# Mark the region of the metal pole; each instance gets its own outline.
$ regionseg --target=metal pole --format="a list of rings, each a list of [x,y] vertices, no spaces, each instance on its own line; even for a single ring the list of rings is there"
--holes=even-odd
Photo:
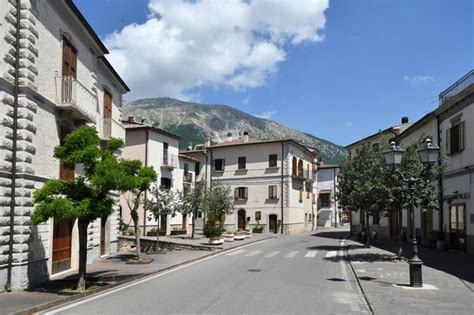
[[[409,179],[410,191],[410,214],[412,225],[412,233],[413,254],[412,258],[408,261],[409,265],[410,281],[410,286],[415,287],[423,287],[422,276],[422,262],[418,255],[418,250],[416,234],[416,227],[414,219],[415,217],[414,212],[415,214],[414,203],[414,184],[416,180],[413,178]]]

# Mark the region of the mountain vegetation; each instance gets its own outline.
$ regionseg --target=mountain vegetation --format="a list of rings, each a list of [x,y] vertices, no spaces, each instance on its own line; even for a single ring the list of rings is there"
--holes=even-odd
[[[318,149],[325,163],[339,164],[343,157],[347,155],[345,148],[328,141],[288,127],[272,120],[260,118],[226,105],[209,105],[182,101],[170,98],[149,98],[134,101],[124,104],[123,117],[134,116],[137,121],[143,119],[148,123],[173,132],[182,136],[181,149],[185,149],[190,145],[201,144],[206,136],[210,137],[213,142],[225,141],[228,132],[232,132],[235,137],[247,130],[251,139],[283,139],[292,138],[304,144]]]

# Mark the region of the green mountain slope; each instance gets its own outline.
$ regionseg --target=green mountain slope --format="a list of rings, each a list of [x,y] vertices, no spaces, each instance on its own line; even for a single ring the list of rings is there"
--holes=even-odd
[[[137,120],[144,119],[151,124],[157,124],[162,128],[178,134],[183,137],[180,145],[182,149],[186,148],[190,142],[194,145],[198,143],[203,143],[204,136],[210,136],[213,141],[224,141],[228,131],[232,131],[234,135],[245,130],[249,132],[250,138],[261,139],[274,139],[292,138],[302,143],[316,148],[320,151],[325,163],[338,164],[346,154],[345,148],[307,133],[301,132],[287,127],[275,121],[259,118],[226,105],[208,105],[181,101],[176,99],[168,98],[151,98],[138,100],[124,104],[123,117],[134,116]]]

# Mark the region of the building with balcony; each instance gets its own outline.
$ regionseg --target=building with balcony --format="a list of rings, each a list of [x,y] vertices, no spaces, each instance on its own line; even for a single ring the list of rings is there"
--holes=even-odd
[[[339,227],[342,222],[342,215],[337,198],[337,185],[339,170],[339,165],[324,164],[320,164],[317,169],[316,176],[316,182],[317,184],[315,188],[317,192],[317,197],[316,201],[317,209],[317,225],[324,227]]]
[[[0,114],[2,118],[0,132],[0,222],[0,287],[10,286],[13,290],[26,288],[68,270],[72,270],[78,267],[78,242],[76,222],[55,223],[53,219],[36,227],[30,224],[30,215],[34,208],[32,195],[49,178],[69,179],[80,173],[80,168],[63,166],[53,156],[54,147],[60,144],[66,135],[76,128],[87,125],[97,129],[101,139],[106,140],[111,136],[124,138],[124,131],[120,124],[121,116],[122,95],[128,91],[127,86],[106,59],[107,49],[71,0],[59,1],[40,1],[19,0],[15,1],[3,1],[0,5],[0,31],[2,35],[0,47]],[[111,217],[95,221],[89,226],[88,257],[89,262],[116,249],[118,216],[116,211]]]
[[[223,184],[230,187],[234,196],[235,206],[235,213],[225,218],[225,227],[230,230],[251,229],[259,224],[263,226],[265,232],[274,233],[292,234],[314,229],[315,212],[313,207],[315,198],[313,189],[315,180],[316,162],[319,152],[315,149],[307,147],[291,139],[281,140],[259,140],[249,139],[248,134],[244,133],[243,137],[235,139],[229,134],[227,141],[211,145],[208,141],[207,145],[199,145],[193,150],[180,152],[199,161],[198,181],[206,181],[207,185]]]
[[[194,181],[195,161],[192,157],[179,156],[179,144],[180,136],[160,128],[149,125],[144,122],[136,122],[132,116],[122,123],[126,131],[125,142],[125,147],[122,154],[123,158],[139,160],[146,166],[152,166],[157,174],[157,182],[152,186],[166,190],[170,190],[177,193],[190,188]],[[142,206],[139,210],[140,225],[139,226],[141,234],[145,236],[150,232],[156,232],[157,229],[165,235],[170,235],[174,230],[186,231],[190,231],[189,225],[191,224],[190,218],[183,217],[178,212],[175,216],[169,215],[163,215],[157,220],[149,220],[150,215]],[[127,193],[121,195],[122,215],[123,223],[133,226],[127,201],[131,196]],[[149,193],[147,192],[144,198],[149,198]]]

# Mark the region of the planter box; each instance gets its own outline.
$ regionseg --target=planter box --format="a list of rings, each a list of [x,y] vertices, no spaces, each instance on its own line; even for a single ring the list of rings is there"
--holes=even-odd
[[[224,242],[233,242],[234,240],[234,234],[223,234],[222,237],[223,235]]]
[[[246,236],[245,234],[235,234],[234,239],[234,240],[238,241],[239,240],[243,240],[247,237]]]
[[[253,228],[252,233],[261,233],[259,234],[263,233],[263,229],[254,229]]]
[[[220,236],[221,237],[213,237],[209,238],[209,239],[208,243],[212,245],[219,245],[224,243],[224,238]]]
[[[186,235],[187,233],[187,231],[185,230],[172,230],[170,234],[171,235]]]
[[[252,236],[252,232],[246,232],[245,235],[246,238],[251,238]]]
[[[155,231],[149,231],[148,233],[147,231],[147,236],[157,236],[157,232]],[[163,231],[160,231],[159,234],[159,236],[164,236],[167,234]]]

